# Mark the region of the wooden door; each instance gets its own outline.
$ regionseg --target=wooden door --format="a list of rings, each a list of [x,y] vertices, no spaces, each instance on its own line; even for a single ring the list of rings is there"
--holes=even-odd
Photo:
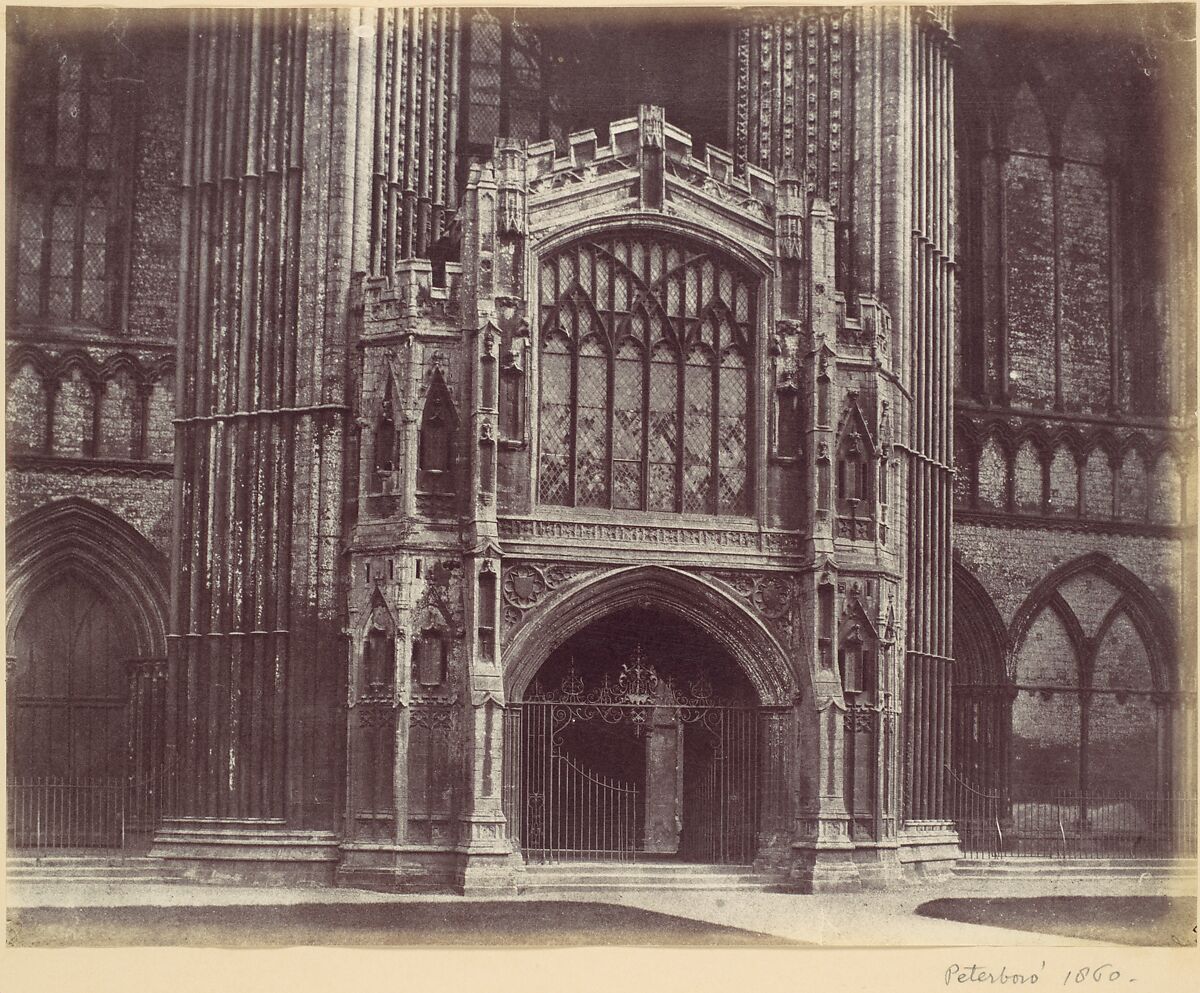
[[[13,642],[15,669],[10,672],[9,777],[61,777],[73,779],[116,779],[124,775],[126,743],[125,709],[128,693],[125,659],[137,654],[136,644],[128,625],[98,585],[70,572],[35,593],[16,627]]]

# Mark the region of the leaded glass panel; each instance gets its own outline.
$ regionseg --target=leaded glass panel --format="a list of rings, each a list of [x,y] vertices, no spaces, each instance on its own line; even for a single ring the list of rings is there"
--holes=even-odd
[[[643,371],[643,351],[627,340],[620,348],[616,357],[614,374],[613,429],[613,506],[624,509],[638,509],[641,505]]]
[[[562,336],[552,335],[546,339],[542,356],[541,368],[542,386],[541,423],[540,498],[545,503],[566,505],[570,504],[571,414],[571,361],[567,342]]]
[[[19,243],[19,294],[18,307],[22,313],[35,315],[40,311],[42,255],[44,239],[44,204],[35,198],[24,198],[21,208]]]
[[[747,478],[747,432],[746,427],[748,392],[747,371],[742,357],[737,351],[729,350],[724,354],[720,371],[720,410],[718,444],[719,478],[718,507],[721,514],[743,514],[748,508],[746,488]]]
[[[666,348],[659,348],[654,354],[651,361],[648,428],[649,460],[648,509],[673,510],[675,506],[675,472],[677,457],[677,416],[678,367],[676,356]]]
[[[59,88],[57,106],[57,122],[56,163],[61,166],[74,166],[79,164],[82,83],[82,66],[78,57],[63,54],[59,63]]]
[[[749,293],[746,285],[743,283],[738,285],[735,298],[736,302],[734,310],[735,317],[738,322],[746,322],[749,318]]]
[[[88,103],[88,120],[89,132],[87,142],[87,166],[93,169],[106,169],[109,163],[109,98],[105,84],[96,66],[92,65],[89,72]]]
[[[749,402],[746,344],[753,340],[754,277],[703,247],[660,235],[632,238],[628,234],[579,240],[547,257],[540,266],[541,332],[544,336],[541,396],[541,499],[563,505],[732,514],[748,513],[747,413]]]
[[[672,317],[680,315],[680,293],[679,280],[677,276],[671,276],[667,281],[667,311]]]
[[[632,336],[645,345],[647,341],[647,335],[648,325],[644,309],[639,308],[632,316],[630,325]]]
[[[579,252],[579,282],[585,293],[591,293],[593,288],[593,277],[592,260],[590,252],[586,249]]]
[[[629,287],[630,283],[628,274],[619,270],[614,279],[614,309],[621,311],[625,311],[629,309]]]
[[[606,506],[608,501],[607,468],[607,380],[608,358],[606,352],[594,338],[585,339],[580,349],[577,398],[576,456],[576,504],[582,506]]]
[[[596,284],[596,289],[594,297],[597,308],[603,311],[611,309],[610,291],[611,277],[611,261],[603,256],[597,259],[595,272]]]
[[[49,314],[55,318],[69,319],[72,315],[72,284],[74,269],[75,225],[75,204],[69,196],[64,196],[53,207],[51,223],[49,299]]]
[[[95,323],[102,323],[104,319],[106,290],[105,277],[105,262],[107,214],[104,206],[97,198],[93,198],[86,207],[84,218],[83,269],[80,293],[80,316],[83,320]]]
[[[714,285],[714,267],[711,260],[705,260],[701,268],[701,283],[699,308],[703,309],[707,308],[713,303]]]
[[[689,267],[685,273],[685,313],[690,319],[698,316],[700,308],[699,276],[695,267]]]
[[[710,354],[697,349],[689,355],[685,370],[683,509],[688,512],[704,513],[711,511],[712,443],[712,367]]]
[[[579,307],[577,315],[576,328],[578,335],[580,339],[587,339],[598,331],[592,314],[585,304]]]
[[[575,281],[575,265],[573,257],[569,254],[565,253],[558,258],[558,291],[560,298],[568,292]]]

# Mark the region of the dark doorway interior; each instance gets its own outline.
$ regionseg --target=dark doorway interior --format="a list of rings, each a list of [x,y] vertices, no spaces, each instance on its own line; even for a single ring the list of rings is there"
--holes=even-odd
[[[612,859],[622,861],[645,859],[744,864],[754,860],[757,836],[760,767],[759,714],[754,690],[729,654],[683,619],[651,608],[622,610],[596,622],[563,643],[547,660],[522,703],[520,787],[507,813],[530,860]]]
[[[8,841],[10,847],[121,847],[125,836],[128,678],[126,662],[136,645],[130,624],[101,587],[70,570],[43,586],[30,599],[14,631],[8,691]]]
[[[69,572],[36,592],[16,627],[13,642],[14,669],[10,670],[9,774],[19,776],[116,778],[124,773],[125,712],[128,690],[124,660],[134,653],[132,633],[105,593],[88,581]]]

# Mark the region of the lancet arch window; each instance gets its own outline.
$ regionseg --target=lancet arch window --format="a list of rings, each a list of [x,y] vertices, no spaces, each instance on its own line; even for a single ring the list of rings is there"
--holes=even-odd
[[[540,268],[540,429],[539,492],[542,503],[566,506],[748,516],[751,510],[748,452],[753,405],[749,376],[752,366],[757,278],[743,267],[706,246],[665,236],[619,234],[579,240],[543,258]]]
[[[449,392],[440,373],[436,373],[428,392],[421,419],[418,438],[418,490],[429,493],[444,493],[453,491],[454,439],[457,428],[457,418]]]
[[[395,674],[395,652],[396,638],[395,625],[381,599],[376,599],[372,605],[370,620],[363,644],[363,672],[366,694],[376,696],[391,692],[394,686]]]
[[[396,447],[395,412],[393,399],[394,391],[394,382],[389,372],[379,414],[373,434],[373,453],[374,461],[371,479],[371,492],[379,492],[391,489],[391,477],[395,469]]]
[[[25,109],[17,132],[13,160],[15,201],[10,233],[9,276],[14,289],[10,303],[16,320],[108,325],[112,311],[112,273],[117,272],[116,246],[110,238],[113,221],[114,118],[108,60],[101,55],[56,43],[32,45],[23,55],[17,74],[17,99]]]

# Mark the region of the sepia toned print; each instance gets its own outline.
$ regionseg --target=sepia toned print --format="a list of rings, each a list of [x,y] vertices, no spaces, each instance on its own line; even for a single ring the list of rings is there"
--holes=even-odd
[[[7,14],[7,820],[11,944],[342,943],[969,943],[1025,937],[1194,946],[1196,846],[1194,10],[1166,4],[1093,8],[1086,19],[1058,7],[212,9],[187,12],[10,8]]]

